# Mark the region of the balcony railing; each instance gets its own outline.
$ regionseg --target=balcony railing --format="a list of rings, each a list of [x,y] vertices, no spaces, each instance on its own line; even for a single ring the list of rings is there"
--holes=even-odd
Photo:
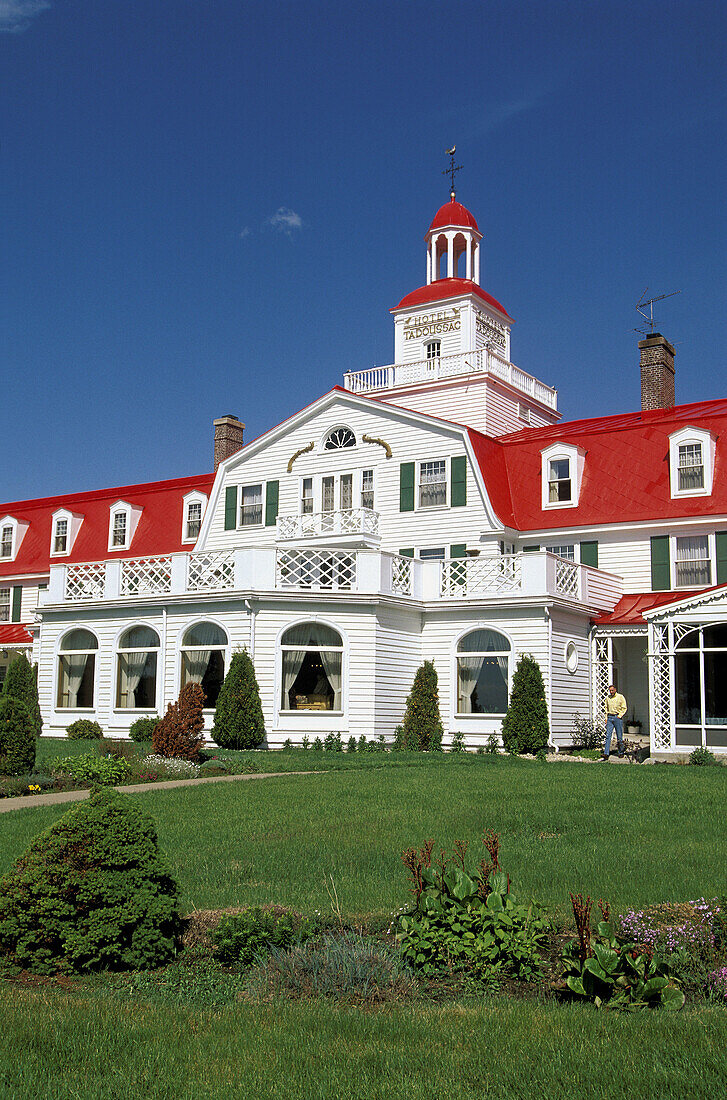
[[[557,391],[503,358],[489,348],[480,350],[407,363],[392,364],[344,374],[344,387],[355,393],[367,393],[372,391],[393,389],[429,381],[479,373],[490,374],[505,381],[518,390],[552,409],[557,409]]]
[[[277,516],[277,540],[295,540],[321,536],[358,535],[369,535],[378,536],[380,531],[380,517],[378,512],[363,507],[314,513]]]
[[[535,598],[558,598],[600,610],[612,610],[622,593],[622,578],[542,551],[509,555],[491,554],[439,561],[410,558],[372,548],[310,545],[269,548],[251,548],[51,566],[49,590],[40,597],[38,606],[119,601],[136,601],[189,595],[249,592],[353,593],[413,599],[422,602]]]

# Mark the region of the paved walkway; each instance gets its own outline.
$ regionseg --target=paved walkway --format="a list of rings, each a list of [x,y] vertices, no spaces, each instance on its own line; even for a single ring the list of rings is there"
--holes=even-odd
[[[295,775],[326,774],[322,771],[289,771],[278,773],[248,773],[237,775],[227,775],[126,785],[114,788],[124,793],[136,794],[154,790],[164,790],[212,783],[242,781],[276,778]],[[6,798],[0,799],[0,813],[83,800],[89,796],[90,789],[78,790],[37,795]]]

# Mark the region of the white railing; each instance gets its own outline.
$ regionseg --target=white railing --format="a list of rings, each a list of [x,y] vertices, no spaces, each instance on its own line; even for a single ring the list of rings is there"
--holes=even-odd
[[[65,576],[64,599],[71,602],[86,600],[101,599],[104,594],[106,569],[104,562],[94,562],[67,566]]]
[[[171,581],[172,559],[170,554],[165,556],[125,559],[121,563],[121,577],[120,592],[121,596],[132,595],[148,595],[169,593],[171,589]]]
[[[280,540],[332,535],[378,535],[380,527],[379,513],[365,508],[352,509],[303,514],[277,516],[277,536]]]
[[[210,551],[190,554],[189,559],[187,579],[187,591],[210,591],[234,588],[234,555],[232,551]]]
[[[442,562],[440,593],[442,597],[493,596],[517,592],[521,586],[521,555],[501,555],[495,556],[448,559]]]
[[[558,595],[569,597],[575,600],[580,599],[580,566],[566,558],[557,557],[555,567],[555,590]]]
[[[276,587],[327,590],[353,590],[356,582],[356,554],[333,550],[292,549],[276,551]]]
[[[389,365],[344,374],[344,387],[355,393],[364,393],[376,390],[389,389],[435,380],[477,373],[490,373],[550,408],[557,409],[557,391],[503,358],[489,348],[426,360]]]
[[[396,555],[392,555],[391,566],[391,591],[393,595],[411,596],[413,589],[413,559],[408,557]]]

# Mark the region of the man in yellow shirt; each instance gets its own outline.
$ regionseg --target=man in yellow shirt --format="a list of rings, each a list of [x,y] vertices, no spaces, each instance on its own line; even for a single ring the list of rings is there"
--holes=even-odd
[[[616,732],[619,759],[624,757],[623,731],[623,718],[627,711],[627,703],[624,696],[618,692],[613,684],[608,687],[608,694],[605,701],[606,723],[606,732],[604,752],[602,758],[605,762],[609,760],[613,732]]]

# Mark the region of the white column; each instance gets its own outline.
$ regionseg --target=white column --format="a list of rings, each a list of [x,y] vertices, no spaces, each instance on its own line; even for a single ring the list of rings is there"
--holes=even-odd
[[[427,267],[426,284],[429,285],[432,281],[432,276],[431,272],[432,268],[432,258],[431,249],[428,249],[427,254]]]
[[[431,254],[430,263],[431,261],[431,281],[434,281],[438,279],[437,257],[437,248],[436,237],[432,237],[431,246],[430,250]]]
[[[466,243],[466,276],[467,280],[472,280],[472,249],[473,243],[472,238],[468,236]]]
[[[480,245],[478,242],[474,248],[474,282],[480,285]]]
[[[447,233],[447,277],[452,278],[454,274],[454,238],[452,233]]]

